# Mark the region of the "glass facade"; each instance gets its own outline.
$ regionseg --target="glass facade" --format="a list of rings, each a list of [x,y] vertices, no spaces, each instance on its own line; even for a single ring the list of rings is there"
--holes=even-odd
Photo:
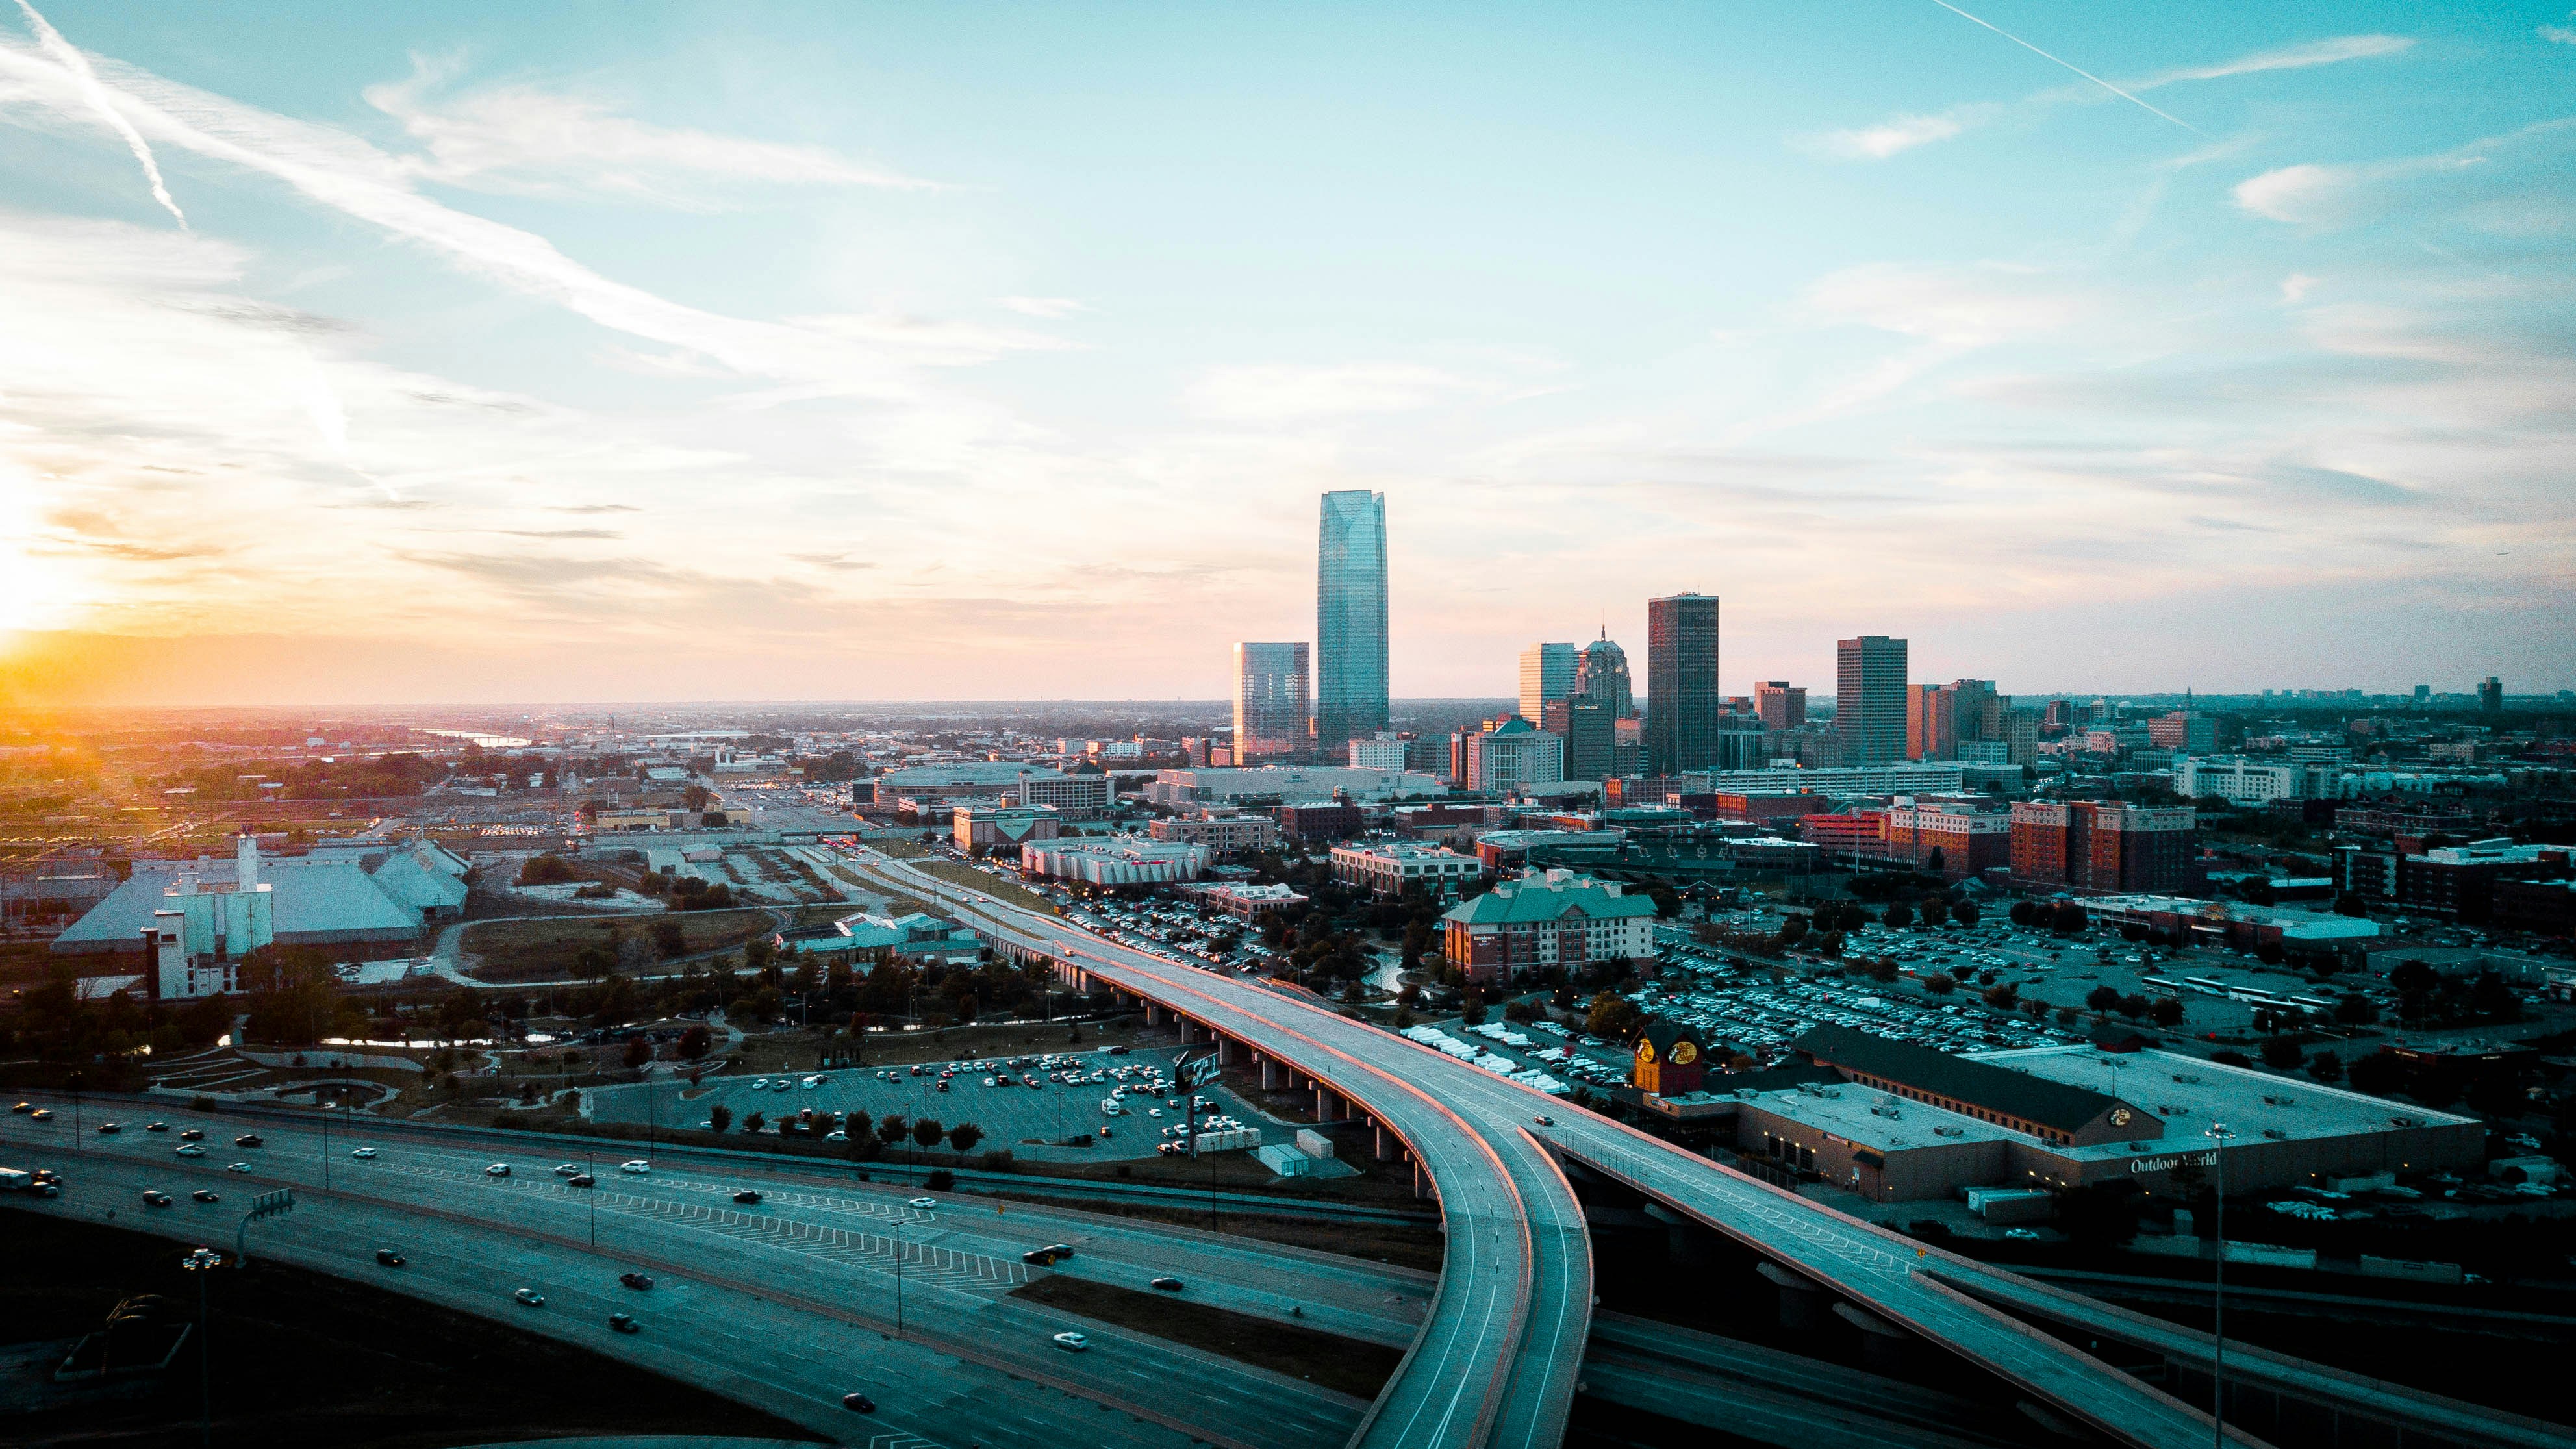
[[[1905,757],[1908,731],[1907,672],[1907,640],[1881,636],[1864,636],[1838,641],[1838,666],[1836,726],[1843,741],[1843,762],[1847,767],[1890,764]]]
[[[1309,747],[1309,646],[1301,642],[1248,642],[1235,645],[1238,686],[1234,715],[1236,763],[1246,765],[1258,759],[1302,759]]]
[[[1647,773],[1663,776],[1710,768],[1715,763],[1720,715],[1725,703],[1719,688],[1720,640],[1720,601],[1717,597],[1688,593],[1648,601],[1648,692],[1644,710],[1644,750]]]
[[[1371,737],[1389,725],[1387,560],[1383,492],[1333,491],[1322,495],[1318,563],[1315,742],[1326,760],[1344,760],[1352,737]]]

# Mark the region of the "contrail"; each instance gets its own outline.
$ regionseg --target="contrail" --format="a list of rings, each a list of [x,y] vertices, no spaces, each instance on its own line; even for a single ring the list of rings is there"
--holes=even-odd
[[[2155,107],[2133,94],[1975,16],[1944,0],[1932,0],[1935,4],[1975,23],[2061,66],[2148,111],[2197,135],[2206,134],[2178,118]]]
[[[143,137],[116,107],[107,88],[99,81],[84,55],[64,39],[56,29],[25,0],[17,0],[43,52],[63,67],[72,77],[91,107],[123,138],[145,173],[153,197],[186,229],[187,221],[166,187],[155,160]]]

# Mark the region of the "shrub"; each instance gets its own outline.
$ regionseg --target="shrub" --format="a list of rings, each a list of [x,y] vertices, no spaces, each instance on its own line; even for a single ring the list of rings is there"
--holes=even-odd
[[[733,1114],[730,1108],[720,1103],[709,1107],[709,1120],[714,1131],[721,1133],[729,1130],[733,1119]]]
[[[925,1187],[933,1191],[943,1191],[952,1190],[956,1184],[953,1172],[943,1168],[934,1170],[925,1179]]]

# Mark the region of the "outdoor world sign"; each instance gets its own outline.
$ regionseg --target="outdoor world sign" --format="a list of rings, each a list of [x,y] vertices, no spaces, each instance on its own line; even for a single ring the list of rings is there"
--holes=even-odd
[[[2170,1171],[2182,1166],[2214,1167],[2218,1159],[2215,1151],[2205,1152],[2132,1159],[2128,1167],[2133,1174],[2141,1174]]]

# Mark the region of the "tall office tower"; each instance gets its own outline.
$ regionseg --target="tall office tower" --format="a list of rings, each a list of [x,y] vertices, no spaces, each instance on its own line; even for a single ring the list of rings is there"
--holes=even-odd
[[[1648,691],[1644,735],[1647,773],[1665,776],[1710,767],[1722,701],[1719,685],[1720,647],[1720,601],[1716,597],[1686,593],[1648,601]]]
[[[1614,719],[1629,720],[1637,717],[1628,660],[1621,646],[1606,639],[1606,628],[1601,637],[1583,646],[1579,657],[1574,688],[1575,694],[1588,696],[1609,706]]]
[[[1319,752],[1329,761],[1345,760],[1350,739],[1371,736],[1389,725],[1387,556],[1383,493],[1348,489],[1322,494],[1318,563],[1315,738]]]
[[[2488,712],[2501,712],[2504,704],[2504,690],[2499,678],[2490,675],[2477,686],[2477,695],[2481,710]]]
[[[1804,725],[1806,717],[1805,688],[1791,685],[1788,681],[1764,681],[1757,684],[1755,697],[1757,711],[1765,730],[1775,732],[1797,729]]]
[[[1915,760],[1949,760],[1958,758],[1957,746],[1960,736],[1955,694],[1935,685],[1908,685],[1905,689],[1906,717],[1904,758]]]
[[[1246,642],[1234,646],[1238,686],[1234,719],[1234,762],[1243,766],[1260,759],[1296,759],[1309,749],[1309,646],[1301,642]]]
[[[1547,703],[1541,721],[1543,729],[1565,741],[1561,758],[1564,780],[1605,780],[1616,771],[1618,722],[1605,702],[1580,694]]]
[[[1906,749],[1907,704],[1906,699],[1907,641],[1883,636],[1865,636],[1838,641],[1838,680],[1836,726],[1843,739],[1845,766],[1889,764],[1902,758]]]
[[[1564,699],[1575,692],[1578,659],[1576,646],[1571,643],[1534,643],[1521,653],[1519,695],[1521,716],[1536,721],[1543,719],[1547,702]]]

